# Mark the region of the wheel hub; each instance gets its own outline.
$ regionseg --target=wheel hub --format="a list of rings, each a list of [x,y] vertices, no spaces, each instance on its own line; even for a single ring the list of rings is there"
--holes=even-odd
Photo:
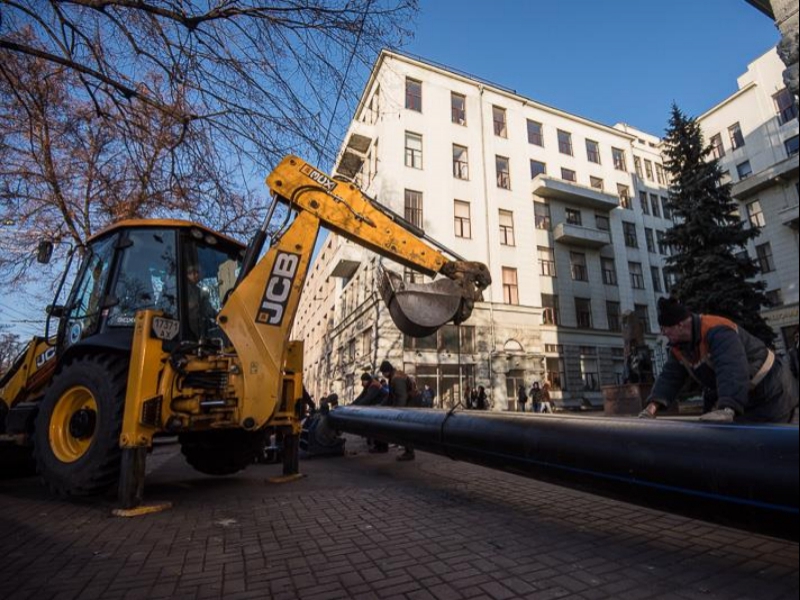
[[[74,413],[70,419],[69,424],[69,432],[72,437],[79,439],[84,439],[92,436],[95,430],[96,422],[96,412],[91,409],[82,408]]]

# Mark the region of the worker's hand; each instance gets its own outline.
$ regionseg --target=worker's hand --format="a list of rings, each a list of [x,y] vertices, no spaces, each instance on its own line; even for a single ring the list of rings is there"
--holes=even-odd
[[[658,407],[656,403],[651,402],[639,413],[638,417],[646,419],[656,419],[656,414]]]

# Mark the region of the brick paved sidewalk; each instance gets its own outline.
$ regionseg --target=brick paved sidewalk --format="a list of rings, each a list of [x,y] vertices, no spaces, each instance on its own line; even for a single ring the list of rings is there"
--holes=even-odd
[[[49,497],[35,479],[0,482],[0,599],[80,599],[255,598],[325,600],[344,598],[401,600],[532,599],[794,599],[798,597],[798,545],[678,517],[422,453],[414,463],[397,463],[391,455],[367,455],[359,439],[350,439],[351,454],[343,458],[307,460],[300,464],[308,478],[286,485],[266,484],[265,479],[280,473],[278,465],[255,465],[237,476],[222,478],[203,477],[186,466],[176,445],[159,447],[151,458],[146,493],[149,500],[172,500],[176,507],[165,513],[127,520],[110,517],[111,502],[71,504]]]

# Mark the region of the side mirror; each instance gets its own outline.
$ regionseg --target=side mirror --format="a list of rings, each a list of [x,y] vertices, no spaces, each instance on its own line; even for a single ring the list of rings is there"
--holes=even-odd
[[[53,251],[53,242],[48,240],[43,240],[39,242],[37,250],[37,262],[41,264],[48,264],[51,259]]]

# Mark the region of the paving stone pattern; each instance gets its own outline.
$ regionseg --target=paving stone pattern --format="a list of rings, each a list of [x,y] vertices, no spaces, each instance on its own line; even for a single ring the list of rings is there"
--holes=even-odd
[[[170,500],[176,505],[168,512],[128,520],[110,516],[112,501],[70,503],[49,496],[34,478],[0,481],[0,599],[76,599],[143,600],[204,598],[293,600],[378,599],[392,600],[533,599],[637,600],[642,599],[713,600],[798,599],[798,545],[691,520],[422,453],[415,462],[399,463],[391,455],[369,455],[358,438],[351,438],[347,457],[302,461],[301,468],[309,477],[291,484],[268,484],[265,479],[280,474],[279,465],[255,465],[239,475],[223,478],[202,477],[185,464],[176,445],[158,447],[150,461],[146,492],[148,500]]]

